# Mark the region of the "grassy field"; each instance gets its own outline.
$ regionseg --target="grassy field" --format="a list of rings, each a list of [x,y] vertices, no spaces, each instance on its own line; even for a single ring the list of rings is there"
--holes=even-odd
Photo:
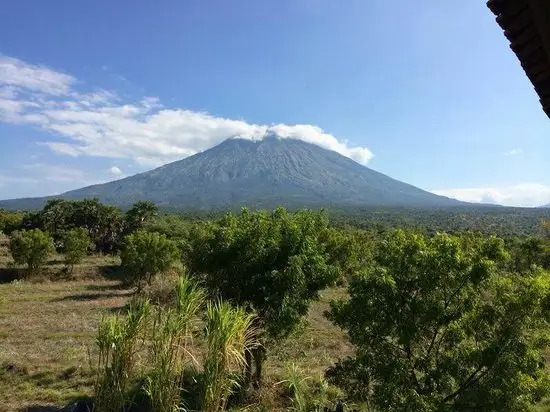
[[[93,382],[90,363],[95,357],[94,339],[99,318],[104,315],[122,311],[134,291],[123,287],[119,281],[106,279],[104,275],[109,274],[117,263],[115,258],[91,257],[76,268],[71,279],[48,280],[49,277],[65,276],[62,263],[54,258],[45,272],[47,276],[39,277],[37,281],[11,281],[0,284],[0,411],[49,411],[65,405],[76,398],[90,395]],[[265,389],[257,396],[257,402],[269,410],[277,410],[284,401],[280,385],[276,385],[284,376],[285,363],[292,360],[309,376],[319,376],[333,361],[350,353],[351,349],[342,332],[322,316],[330,300],[343,294],[343,290],[330,290],[323,293],[323,299],[312,306],[308,318],[308,323],[303,331],[271,351],[266,367]],[[0,248],[0,275],[9,278],[16,269],[8,268],[9,260],[4,244]]]

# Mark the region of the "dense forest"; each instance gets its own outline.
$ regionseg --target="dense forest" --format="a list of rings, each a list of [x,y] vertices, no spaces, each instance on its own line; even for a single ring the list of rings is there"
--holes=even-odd
[[[367,411],[526,411],[550,396],[550,378],[545,359],[550,341],[550,211],[496,208],[423,210],[379,209],[347,211],[277,210],[201,215],[161,213],[153,203],[139,201],[126,211],[91,200],[75,201],[50,200],[40,212],[0,212],[0,229],[8,238],[14,264],[22,266],[25,279],[37,275],[53,253],[63,255],[67,274],[89,253],[120,256],[120,276],[136,290],[124,314],[105,315],[98,324],[92,401],[94,411],[124,411],[136,405],[154,411],[195,410],[210,411],[254,409],[264,386],[265,364],[281,343],[300,333],[311,305],[325,289],[342,288],[346,295],[332,301],[324,316],[343,332],[354,351],[326,367],[324,376],[314,379],[300,373],[289,358],[287,378],[279,382],[289,403],[282,407],[293,411],[341,410],[343,402]],[[195,341],[202,342],[200,354],[190,352]]]

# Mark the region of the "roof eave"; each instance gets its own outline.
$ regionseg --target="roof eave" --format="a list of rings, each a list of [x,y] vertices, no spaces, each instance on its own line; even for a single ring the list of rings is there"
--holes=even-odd
[[[504,31],[505,35],[511,44],[511,48],[517,56],[522,66],[540,98],[541,105],[546,113],[550,118],[550,2],[546,0],[489,0],[487,4],[490,9],[496,16],[496,21]]]

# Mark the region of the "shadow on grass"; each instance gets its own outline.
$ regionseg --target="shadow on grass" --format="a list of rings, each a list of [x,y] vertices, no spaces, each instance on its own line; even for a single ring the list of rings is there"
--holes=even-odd
[[[120,306],[116,307],[111,307],[106,310],[106,312],[108,312],[114,315],[122,315],[127,314],[127,313],[129,309],[129,304],[127,304],[125,305]]]
[[[9,268],[0,268],[0,284],[7,283],[9,283],[15,280],[24,279],[27,273],[27,269],[23,268],[13,268],[7,267]]]
[[[40,269],[33,276],[29,277],[28,269],[20,267],[0,267],[0,284],[9,283],[16,280],[29,279],[33,277],[42,276],[52,280],[78,280],[79,278],[86,279],[86,273],[83,277],[75,267],[74,272],[69,272],[67,267],[64,266],[60,268],[55,266],[47,265]],[[127,287],[126,277],[123,271],[119,265],[101,265],[96,267],[97,271],[91,277],[100,277],[107,280],[119,281],[121,285],[113,286],[108,286],[105,288],[123,288]]]
[[[103,266],[98,266],[98,270],[102,277],[108,280],[117,280],[122,282],[126,281],[126,277],[124,272],[120,265],[101,265]]]
[[[19,412],[91,412],[93,409],[93,403],[91,398],[87,397],[82,397],[76,399],[68,404],[66,407],[61,408],[49,406],[34,405],[26,408],[19,409]]]
[[[104,299],[108,299],[118,297],[122,297],[131,295],[133,293],[130,291],[126,293],[113,293],[115,292],[107,293],[85,293],[65,296],[53,299],[49,302],[75,301],[90,301]]]
[[[131,288],[131,285],[129,285],[124,282],[119,282],[121,283],[109,284],[92,284],[86,285],[86,290],[89,291],[97,291],[95,292],[109,291],[126,290]]]

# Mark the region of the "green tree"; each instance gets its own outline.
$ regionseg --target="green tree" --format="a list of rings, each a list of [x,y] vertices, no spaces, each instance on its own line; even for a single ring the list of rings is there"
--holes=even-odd
[[[81,201],[73,201],[58,199],[54,199],[47,202],[42,211],[26,213],[21,223],[21,227],[25,229],[32,229],[36,228],[49,233],[54,239],[56,246],[62,247],[65,235],[71,229],[80,227],[86,229],[97,251],[111,253],[117,252],[121,244],[122,231],[124,223],[122,212],[117,207],[103,204],[97,199],[85,199]]]
[[[327,253],[327,262],[335,267],[339,268],[341,280],[349,279],[355,272],[369,263],[372,259],[372,252],[374,248],[374,238],[371,232],[364,230],[347,230],[334,228],[330,227],[323,231],[320,236],[320,241],[322,242]]]
[[[10,250],[15,263],[19,264],[26,265],[31,273],[34,272],[46,263],[48,258],[55,250],[53,244],[53,240],[49,234],[43,232],[38,229],[15,231],[10,235]]]
[[[378,409],[386,411],[528,411],[530,405],[549,393],[549,378],[544,366],[543,352],[550,342],[549,325],[550,279],[548,274],[539,270],[520,275],[501,271],[508,257],[499,238],[461,237],[440,234],[428,239],[418,234],[397,231],[384,240],[375,255],[375,264],[353,280],[349,287],[349,300],[334,302],[328,315],[338,325],[347,331],[351,341],[357,348],[357,352],[328,371],[328,378],[348,391],[351,396],[369,399]]]
[[[12,232],[20,228],[24,217],[24,214],[20,212],[11,212],[6,210],[0,209],[0,232],[4,234],[9,236]]]
[[[134,233],[126,236],[121,254],[122,266],[124,271],[140,290],[144,284],[149,282],[154,275],[167,271],[179,257],[179,252],[176,244],[165,236],[154,232],[138,231]]]
[[[65,262],[72,272],[74,265],[81,262],[93,245],[86,229],[82,228],[76,228],[70,230],[65,236],[63,244],[63,252],[65,256]]]
[[[319,291],[334,283],[338,275],[337,267],[327,264],[325,247],[318,237],[328,226],[326,215],[307,211],[289,213],[281,208],[272,212],[250,212],[245,209],[238,215],[228,214],[218,222],[202,224],[190,234],[188,249],[184,254],[185,262],[193,273],[205,273],[207,287],[222,299],[257,312],[257,326],[266,330],[262,346],[247,354],[247,366],[253,356],[256,369],[255,382],[260,383],[265,352],[269,341],[282,339],[290,334],[296,328],[307,311],[311,301],[318,299]],[[250,383],[252,370],[248,367],[246,381]]]
[[[40,229],[50,234],[54,239],[56,246],[63,243],[63,239],[66,233],[73,225],[72,219],[74,214],[74,208],[75,202],[59,199],[53,199],[48,201],[44,207],[40,212]]]
[[[144,228],[145,224],[158,214],[158,208],[153,202],[147,201],[138,201],[127,211],[124,218],[125,220],[125,233],[128,234]]]
[[[74,203],[74,211],[71,221],[72,227],[82,227],[86,229],[97,250],[106,253],[113,253],[120,247],[122,231],[124,223],[122,212],[117,207],[103,204],[97,199],[86,199]]]

